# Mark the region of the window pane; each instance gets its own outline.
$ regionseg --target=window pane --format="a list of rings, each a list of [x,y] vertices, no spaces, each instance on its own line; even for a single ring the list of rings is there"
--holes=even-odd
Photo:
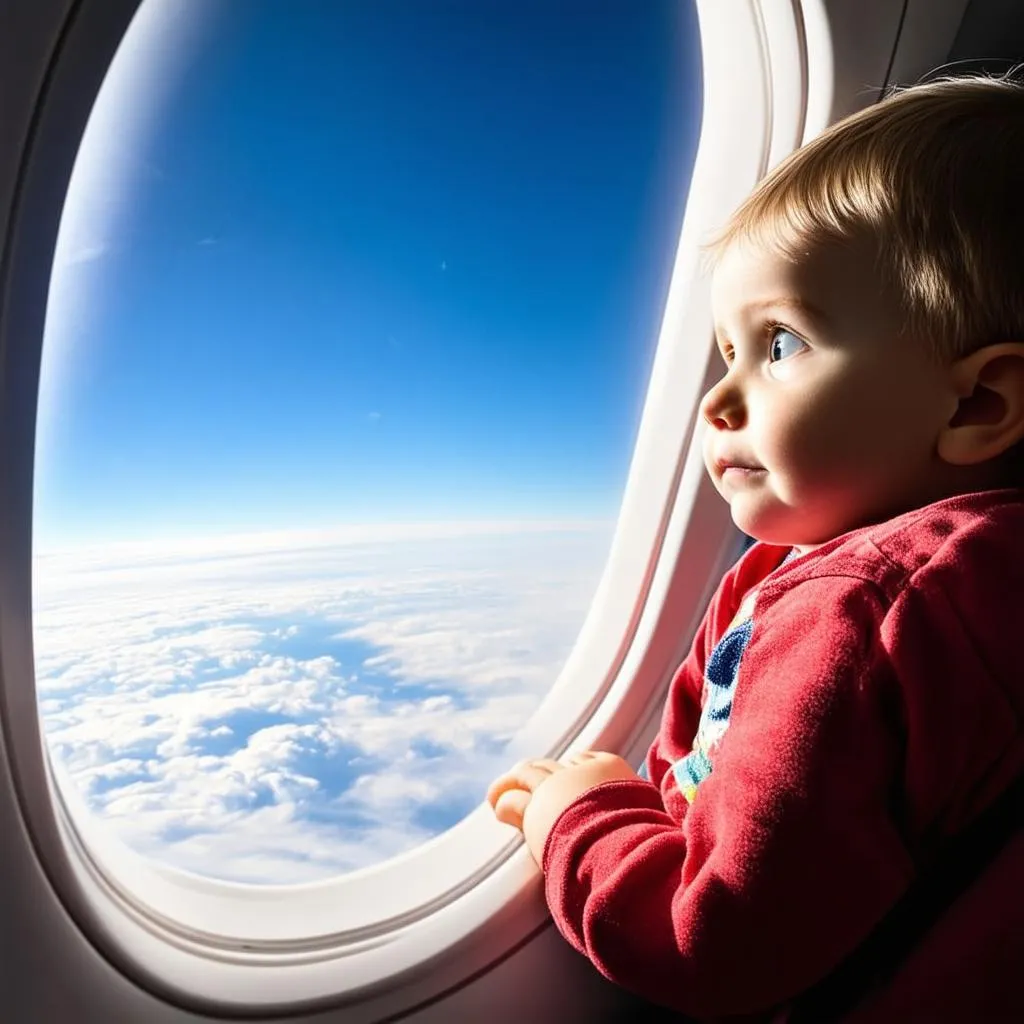
[[[34,622],[40,707],[50,750],[97,815],[134,847],[159,860],[211,876],[257,882],[310,881],[383,860],[453,825],[480,801],[506,745],[557,677],[586,612],[605,559],[628,466],[669,278],[696,141],[700,86],[694,11],[676,0],[528,0],[208,0],[158,84],[132,83],[140,130],[116,132],[126,96],[104,93],[89,127],[64,214],[48,309],[37,449]]]

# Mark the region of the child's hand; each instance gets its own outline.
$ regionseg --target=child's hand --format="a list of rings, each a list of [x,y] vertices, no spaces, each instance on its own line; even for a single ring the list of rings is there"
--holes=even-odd
[[[518,763],[491,783],[486,796],[498,821],[510,825],[522,831],[525,812],[535,792],[553,773],[566,770],[567,765],[551,759],[531,759]]]
[[[487,791],[487,799],[499,821],[520,829],[536,862],[540,865],[547,836],[555,821],[565,809],[587,790],[607,780],[639,778],[631,765],[619,756],[605,752],[587,751],[574,756],[565,764],[549,759],[537,759],[521,762],[493,782]]]

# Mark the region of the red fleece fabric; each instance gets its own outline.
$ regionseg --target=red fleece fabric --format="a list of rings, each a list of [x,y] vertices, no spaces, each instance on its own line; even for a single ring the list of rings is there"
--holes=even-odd
[[[591,788],[561,814],[548,837],[543,858],[546,897],[556,924],[567,940],[611,980],[653,1001],[697,1018],[770,1013],[825,976],[858,946],[900,898],[928,858],[965,827],[1024,770],[1024,676],[1019,639],[1024,632],[1024,489],[962,495],[844,535],[781,566],[789,549],[758,543],[722,580],[686,659],[672,681],[660,729],[645,761],[649,780],[616,780]],[[967,925],[949,930],[943,918],[890,986],[890,997],[855,1015],[857,1021],[964,1019],[964,1006],[984,1006],[990,1020],[1024,1019],[1024,980],[1017,972],[979,969],[981,960],[1024,966],[1024,858],[1018,853],[1000,861],[998,884],[978,884],[956,908]],[[706,660],[731,622],[746,591],[758,586],[751,637],[740,663],[729,726],[691,805],[680,791],[670,767],[689,752],[699,718]]]

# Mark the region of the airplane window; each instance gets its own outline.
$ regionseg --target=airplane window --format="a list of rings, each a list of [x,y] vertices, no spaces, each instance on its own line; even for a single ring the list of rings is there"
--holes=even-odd
[[[675,252],[698,130],[700,78],[695,15],[676,0],[433,0],[207,0],[179,58],[128,97],[101,93],[73,174],[51,282],[40,397],[34,516],[34,634],[41,719],[54,766],[116,836],[157,861],[211,877],[264,884],[315,880],[383,861],[449,828],[478,804],[507,744],[553,683],[576,638],[603,566],[629,463]],[[118,133],[121,112],[140,128]]]

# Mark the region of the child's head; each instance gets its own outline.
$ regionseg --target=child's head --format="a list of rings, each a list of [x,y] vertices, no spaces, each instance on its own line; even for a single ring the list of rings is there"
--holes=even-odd
[[[741,530],[766,541],[812,547],[846,531],[958,493],[1024,483],[1016,474],[1024,416],[1024,88],[1005,80],[973,78],[935,82],[909,89],[840,122],[782,162],[738,209],[712,247],[716,336],[729,370],[703,401],[707,466]]]

